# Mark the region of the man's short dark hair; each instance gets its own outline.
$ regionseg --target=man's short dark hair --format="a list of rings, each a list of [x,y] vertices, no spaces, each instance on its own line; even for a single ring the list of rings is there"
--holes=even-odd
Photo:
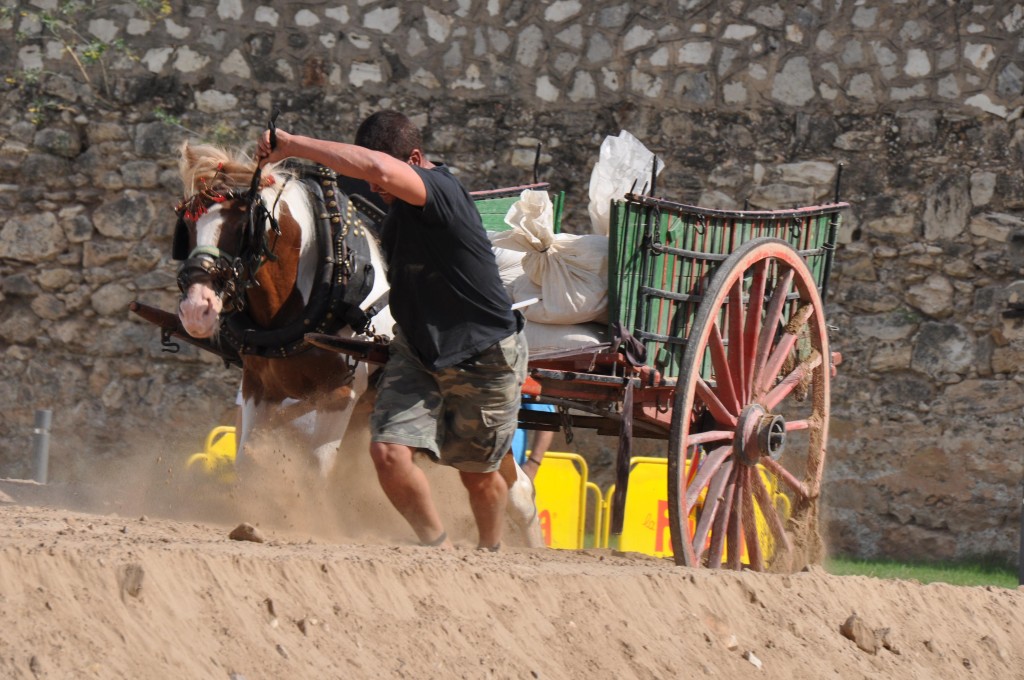
[[[370,115],[358,128],[355,139],[355,144],[372,150],[383,152],[404,161],[408,159],[414,150],[418,149],[422,150],[422,141],[419,129],[406,115],[394,110],[383,110]]]

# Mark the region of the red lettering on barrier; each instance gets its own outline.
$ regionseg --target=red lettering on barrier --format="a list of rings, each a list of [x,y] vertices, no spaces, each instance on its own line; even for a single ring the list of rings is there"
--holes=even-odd
[[[552,543],[552,532],[550,511],[546,509],[540,511],[539,516],[539,521],[544,541],[546,547],[551,547]]]
[[[667,500],[659,500],[657,504],[657,523],[655,541],[655,552],[667,554],[671,550],[671,546],[666,548],[665,533],[668,532],[671,537],[671,530]],[[696,530],[696,520],[692,514],[688,519],[689,538],[692,539]],[[710,539],[709,537],[706,547],[710,545]]]
[[[668,504],[666,500],[658,500],[657,521],[655,544],[655,552],[660,553],[665,552],[664,541],[665,531],[670,529],[668,508]]]

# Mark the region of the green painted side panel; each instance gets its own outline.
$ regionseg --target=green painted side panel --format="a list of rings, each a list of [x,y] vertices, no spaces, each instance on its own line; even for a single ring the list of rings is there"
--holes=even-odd
[[[669,380],[678,378],[688,335],[712,275],[730,253],[753,238],[768,237],[783,239],[803,254],[821,291],[826,283],[835,244],[827,242],[837,233],[845,203],[777,211],[719,211],[665,201],[633,198],[611,202],[608,262],[609,317],[643,340],[648,350],[647,362]],[[493,231],[509,230],[503,219],[520,195],[519,188],[473,195],[486,229]],[[555,234],[560,232],[565,192],[552,194]],[[659,247],[678,249],[684,253],[659,252]],[[700,370],[705,379],[711,375],[710,365]]]
[[[666,202],[651,205],[630,201],[617,201],[612,204],[609,240],[609,316],[644,341],[648,352],[647,362],[669,378],[678,378],[687,338],[700,303],[713,274],[726,256],[754,237],[782,238],[804,254],[820,290],[824,284],[835,244],[826,244],[830,234],[836,233],[844,204],[784,211],[716,211]],[[654,246],[660,245],[690,252],[682,254],[658,252]],[[643,288],[683,297],[679,300],[644,292]],[[710,376],[710,367],[703,367],[702,376]],[[644,333],[666,338],[644,337]]]
[[[512,196],[505,196],[494,198],[475,198],[474,200],[478,211],[481,215],[484,227],[488,231],[505,231],[511,228],[503,221],[510,207],[519,200],[519,194]],[[560,233],[565,196],[564,192],[552,193],[554,233]]]

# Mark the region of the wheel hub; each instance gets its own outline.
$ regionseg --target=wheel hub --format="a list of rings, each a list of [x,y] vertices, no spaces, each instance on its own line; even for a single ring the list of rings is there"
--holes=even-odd
[[[785,420],[781,415],[767,413],[759,404],[753,404],[746,407],[738,418],[737,435],[734,445],[735,454],[738,460],[748,466],[757,465],[763,455],[777,460],[785,446],[786,431]]]

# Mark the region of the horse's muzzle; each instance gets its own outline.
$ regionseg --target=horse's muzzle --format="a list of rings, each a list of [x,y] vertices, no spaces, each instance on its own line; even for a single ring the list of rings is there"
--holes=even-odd
[[[231,313],[244,309],[244,294],[239,285],[241,277],[237,267],[225,257],[215,257],[205,253],[200,253],[191,256],[180,266],[177,277],[177,284],[182,294],[182,300],[186,297],[191,286],[198,284],[207,286],[215,292],[223,304],[223,313]]]

